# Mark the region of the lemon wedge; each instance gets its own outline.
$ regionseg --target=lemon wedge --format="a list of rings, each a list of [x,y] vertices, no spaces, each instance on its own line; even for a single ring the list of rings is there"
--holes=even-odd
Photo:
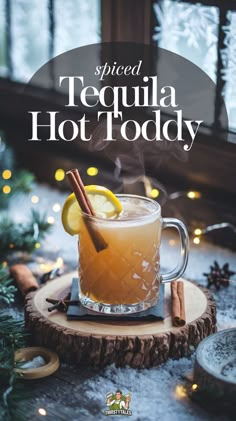
[[[86,192],[90,200],[94,210],[97,217],[108,218],[115,218],[121,213],[123,209],[121,204],[117,197],[108,189],[102,186],[94,185],[85,186]],[[81,210],[79,205],[73,192],[66,198],[62,211],[62,223],[65,231],[71,235],[75,235],[79,233],[80,229],[81,217]]]

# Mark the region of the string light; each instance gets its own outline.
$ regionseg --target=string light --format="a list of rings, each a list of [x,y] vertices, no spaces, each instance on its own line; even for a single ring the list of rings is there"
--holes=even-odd
[[[3,186],[2,190],[4,194],[9,194],[11,191],[11,187],[8,185],[4,185],[6,186]]]
[[[196,391],[198,389],[198,385],[196,384],[192,384],[192,388],[191,386],[192,391]]]
[[[150,196],[153,198],[157,198],[160,194],[159,190],[155,188],[153,188],[150,193]]]
[[[212,231],[225,228],[229,228],[230,229],[236,234],[236,226],[235,226],[232,224],[227,222],[223,222],[221,223],[210,225],[208,226],[203,229],[202,230],[202,234],[205,234]]]
[[[53,207],[52,208],[53,211],[55,212],[59,212],[61,209],[61,207],[59,203],[54,203]]]
[[[222,222],[220,223],[219,223],[207,226],[205,228],[199,229],[201,228],[197,228],[193,231],[195,236],[193,239],[193,243],[197,245],[201,243],[199,242],[201,241],[199,237],[212,231],[228,228],[231,229],[236,235],[236,226],[230,223],[226,222]],[[198,191],[190,191],[188,192],[184,191],[180,191],[174,192],[168,195],[167,193],[163,191],[165,199],[165,201],[178,199],[182,197],[186,197],[192,200],[195,199],[199,199],[202,197],[202,193]]]
[[[98,173],[98,168],[94,167],[89,167],[87,170],[87,174],[90,176],[96,176]]]
[[[63,181],[65,177],[65,171],[62,169],[57,169],[55,172],[55,180],[58,181]]]
[[[2,178],[6,180],[10,179],[12,175],[12,172],[9,170],[7,169],[3,171],[2,174]]]
[[[200,236],[204,235],[210,232],[217,230],[228,228],[231,229],[236,235],[236,228],[233,224],[225,222],[222,222],[222,223],[210,225],[202,229],[198,228],[194,230],[194,235],[196,235],[197,236],[193,238],[193,242],[196,244],[200,244]]]
[[[35,244],[35,249],[39,249],[41,246],[42,245],[38,242],[36,243]]]
[[[47,414],[47,411],[43,408],[39,408],[38,411],[39,415],[44,416],[48,415]]]
[[[58,257],[56,262],[55,267],[60,268],[63,266],[64,262],[62,257]]]
[[[34,195],[31,197],[31,201],[33,204],[37,204],[39,201],[39,197],[36,195]]]
[[[165,194],[166,198],[166,200],[175,200],[182,197],[186,197],[190,199],[199,199],[203,196],[202,195],[200,192],[196,191],[188,191],[190,192],[182,191],[178,191],[170,194],[169,195]]]
[[[49,216],[47,219],[48,224],[54,224],[55,220],[53,216]]]
[[[187,192],[187,197],[191,199],[197,199],[201,198],[201,193],[196,191],[191,191]]]
[[[177,385],[175,389],[175,393],[177,398],[182,399],[180,398],[185,398],[187,395],[187,389],[182,385]]]
[[[198,236],[202,234],[202,230],[198,228],[194,230],[194,233],[197,237]]]

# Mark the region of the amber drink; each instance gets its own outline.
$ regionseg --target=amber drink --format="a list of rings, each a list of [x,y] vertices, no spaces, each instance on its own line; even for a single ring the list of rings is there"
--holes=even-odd
[[[153,306],[157,302],[160,283],[159,267],[160,263],[159,252],[163,222],[159,204],[153,200],[142,197],[130,195],[118,195],[124,211],[115,219],[106,219],[88,216],[84,214],[79,239],[79,266],[80,288],[80,300],[83,305],[95,311],[106,313],[123,314],[141,311]],[[100,233],[108,245],[106,249],[97,253],[87,228],[88,223],[93,225]]]

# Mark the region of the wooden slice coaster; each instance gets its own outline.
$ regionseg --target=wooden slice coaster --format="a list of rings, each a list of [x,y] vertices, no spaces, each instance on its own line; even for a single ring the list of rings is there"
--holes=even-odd
[[[88,364],[98,368],[113,363],[117,366],[123,366],[127,365],[138,368],[156,366],[166,361],[169,357],[176,358],[187,355],[192,352],[202,339],[216,331],[216,305],[208,289],[197,286],[194,282],[184,280],[186,320],[186,325],[182,327],[173,327],[172,323],[170,303],[170,284],[165,284],[165,321],[102,321],[68,321],[66,315],[57,311],[48,312],[48,307],[52,306],[46,302],[46,298],[56,298],[66,295],[73,279],[78,273],[71,273],[49,282],[40,289],[27,295],[25,306],[25,316],[26,326],[32,333],[34,344],[46,346],[56,351],[62,360],[71,363]]]

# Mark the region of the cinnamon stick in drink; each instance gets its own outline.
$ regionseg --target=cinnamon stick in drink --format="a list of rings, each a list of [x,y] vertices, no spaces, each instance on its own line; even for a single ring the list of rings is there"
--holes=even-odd
[[[81,178],[78,170],[76,169],[71,170],[71,171],[74,175],[78,184],[79,185],[81,190],[84,197],[86,197],[86,202],[88,207],[91,214],[91,215],[95,216],[95,212],[90,201],[88,196],[84,187],[84,185]]]
[[[83,213],[91,216],[95,216],[95,212],[89,199],[78,171],[77,168],[66,173],[69,181],[74,192],[76,198]],[[99,252],[107,248],[107,244],[102,236],[97,229],[93,224],[93,221],[86,218],[83,218],[87,229],[95,247],[96,251]]]
[[[171,284],[171,298],[173,326],[181,326],[185,325],[186,321],[185,311],[184,292],[184,285],[182,281],[172,281]]]

